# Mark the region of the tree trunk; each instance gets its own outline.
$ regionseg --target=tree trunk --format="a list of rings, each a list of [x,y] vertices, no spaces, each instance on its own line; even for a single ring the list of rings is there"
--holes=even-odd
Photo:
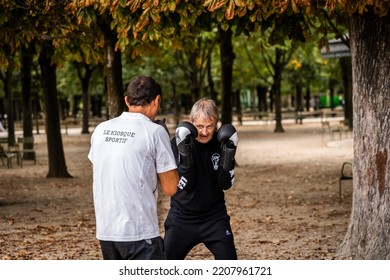
[[[309,79],[306,83],[306,88],[305,101],[306,111],[310,111],[310,103],[311,97],[310,84]]]
[[[346,235],[338,250],[338,257],[352,259],[390,259],[390,232],[389,228],[390,218],[390,160],[389,156],[390,140],[390,97],[389,93],[390,83],[390,14],[382,18],[370,11],[362,15],[352,15],[350,27],[353,82],[353,102],[354,123],[353,130],[354,144],[353,189],[353,204],[350,222]]]
[[[54,52],[54,48],[51,42],[43,42],[41,46],[41,51],[39,57],[39,62],[41,70],[42,89],[43,89],[45,109],[45,125],[47,140],[49,171],[46,177],[65,177],[63,178],[71,177],[67,170],[64,154],[62,139],[60,129],[58,98],[56,79],[56,65],[51,63],[51,59]]]
[[[83,105],[82,116],[82,129],[81,134],[89,134],[89,89],[88,91],[90,75],[89,69],[87,66],[86,71],[86,75],[83,79],[82,82],[82,101]]]
[[[303,110],[303,90],[302,86],[300,82],[299,82],[295,85],[296,95],[296,110],[297,112],[300,111],[302,112]]]
[[[240,97],[241,96],[240,91],[238,88],[237,90],[233,92],[234,102],[234,106],[236,110],[235,111],[238,117],[239,124],[242,125],[242,109]]]
[[[34,49],[35,49],[33,44],[31,44],[27,47],[22,47],[21,52],[22,56],[21,79],[22,87],[23,109],[23,137],[32,137],[33,135],[32,107],[31,100],[31,75],[33,59]],[[31,160],[35,160],[35,153],[26,153],[23,157],[23,159]],[[24,143],[24,149],[32,149],[34,144],[35,143]]]
[[[232,121],[232,91],[233,69],[233,64],[235,56],[233,51],[232,38],[232,31],[233,30],[229,29],[225,31],[219,28],[220,40],[220,47],[222,78],[222,96],[221,120],[222,124],[231,123]]]
[[[95,68],[96,67],[91,67],[90,65],[84,64],[76,65],[77,70],[78,72],[78,76],[81,82],[82,88],[82,101],[83,105],[82,116],[82,129],[81,133],[84,134],[89,134],[89,118],[90,104],[89,85],[92,74]],[[83,73],[82,68],[84,68],[84,76]]]
[[[334,110],[334,94],[335,90],[334,83],[330,82],[329,87],[330,102],[330,106],[331,110]]]
[[[281,60],[282,58],[282,50],[276,48],[275,67],[274,65],[275,70],[274,75],[274,82],[275,104],[275,116],[276,124],[274,132],[280,133],[284,132],[283,126],[282,126],[281,97],[281,88],[282,72],[283,68]]]
[[[107,101],[108,117],[113,118],[119,116],[125,109],[123,82],[122,78],[122,74],[121,51],[115,51],[115,47],[117,40],[117,34],[111,30],[109,19],[107,23],[103,18],[99,22],[99,27],[103,33],[105,40],[105,55],[106,59],[105,70],[106,74],[107,90],[108,96]]]
[[[256,86],[256,90],[258,99],[258,111],[261,112],[266,112],[268,111],[267,100],[267,88],[261,85],[257,85],[259,86]]]
[[[13,65],[10,64],[5,73],[3,81],[4,83],[4,88],[6,99],[7,124],[8,134],[8,145],[15,145],[16,141],[15,140],[15,136],[14,115],[14,108],[13,87],[12,83],[13,69]]]
[[[269,106],[270,112],[274,112],[275,102],[275,92],[274,83],[271,88],[270,95],[270,102]]]

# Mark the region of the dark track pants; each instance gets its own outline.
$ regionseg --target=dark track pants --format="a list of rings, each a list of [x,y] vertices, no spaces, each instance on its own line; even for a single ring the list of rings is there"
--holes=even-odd
[[[129,242],[104,241],[100,241],[101,248],[104,260],[164,260],[166,259],[163,241],[161,237],[157,237],[152,239]]]
[[[211,252],[216,260],[236,260],[237,256],[234,243],[234,239],[230,224],[230,218],[226,217],[218,219],[214,219],[200,222],[188,222],[181,220],[175,219],[169,214],[165,223],[165,231],[164,242],[166,254],[168,260],[181,260],[185,258],[192,248],[201,243],[203,243]]]

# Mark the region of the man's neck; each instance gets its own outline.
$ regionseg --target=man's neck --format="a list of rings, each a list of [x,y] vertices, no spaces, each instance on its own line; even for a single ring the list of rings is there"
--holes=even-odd
[[[149,106],[129,106],[128,108],[128,112],[133,113],[138,113],[142,114],[151,119],[150,110],[149,111]]]

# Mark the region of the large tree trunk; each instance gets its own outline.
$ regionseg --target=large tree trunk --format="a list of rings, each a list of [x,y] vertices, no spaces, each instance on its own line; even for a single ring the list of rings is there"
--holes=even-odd
[[[353,128],[354,142],[353,191],[353,204],[350,222],[346,235],[338,251],[338,257],[356,259],[390,259],[390,232],[389,228],[390,218],[390,160],[389,156],[390,142],[390,96],[389,92],[390,86],[390,14],[382,18],[370,12],[363,15],[354,15],[351,19],[351,46],[353,77],[353,102],[354,124]]]
[[[34,44],[31,44],[27,47],[23,47],[21,52],[22,56],[21,81],[22,85],[23,107],[23,137],[32,137],[33,135],[32,107],[31,100],[31,75],[33,59],[34,49]],[[35,153],[27,153],[23,155],[23,159],[34,160],[36,156]],[[24,149],[32,149],[34,144],[35,143],[24,143]]]
[[[47,142],[49,166],[47,177],[65,177],[63,178],[71,177],[67,170],[64,154],[62,139],[60,129],[60,123],[59,112],[58,97],[56,79],[56,65],[51,63],[51,59],[54,52],[54,48],[51,41],[42,43],[39,58],[39,62],[41,70],[42,87],[44,95],[45,113],[45,126],[47,138]]]
[[[233,64],[235,56],[233,51],[232,38],[232,31],[233,30],[229,29],[225,31],[219,28],[220,40],[220,53],[221,57],[222,79],[222,97],[221,120],[222,124],[231,123],[232,121],[232,90],[233,68]]]
[[[108,117],[111,118],[119,116],[125,109],[124,94],[122,74],[121,51],[115,51],[115,47],[117,40],[117,34],[111,30],[109,20],[99,19],[99,27],[103,33],[105,40],[105,54],[106,58],[105,65],[105,73],[107,85],[107,90],[108,96],[107,101]]]

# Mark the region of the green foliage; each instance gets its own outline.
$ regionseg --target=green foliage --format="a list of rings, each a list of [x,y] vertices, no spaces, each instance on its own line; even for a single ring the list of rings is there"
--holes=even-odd
[[[68,63],[65,63],[63,67],[57,70],[57,87],[59,92],[70,100],[70,97],[74,95],[81,95],[81,86],[80,81],[77,76],[77,73],[75,67],[71,63],[67,62]]]
[[[299,84],[305,87],[309,85],[312,92],[318,93],[319,92],[326,92],[328,89],[327,77],[324,76],[324,72],[326,72],[326,68],[329,61],[324,60],[321,55],[319,50],[314,43],[309,44],[304,48],[300,48],[295,52],[286,68],[285,83],[289,85],[290,89],[288,90],[293,93],[295,84]],[[341,76],[337,77],[341,80]]]
[[[174,58],[178,52],[185,52],[198,47],[194,37],[214,35],[216,26],[221,26],[224,31],[231,27],[235,33],[234,41],[236,57],[234,86],[251,88],[258,83],[272,83],[272,74],[267,68],[265,59],[274,49],[273,45],[285,49],[303,47],[309,50],[308,43],[317,42],[319,46],[326,45],[332,33],[339,37],[346,33],[348,16],[356,12],[362,13],[371,9],[382,16],[388,12],[390,1],[380,1],[376,0],[364,1],[331,0],[323,1],[295,0],[290,1],[280,0],[132,0],[74,0],[58,1],[28,0],[21,1],[0,1],[0,67],[6,70],[20,46],[34,40],[38,42],[52,40],[57,50],[52,60],[69,71],[60,70],[64,85],[73,79],[71,67],[67,66],[68,62],[75,61],[93,65],[102,63],[104,40],[98,25],[102,18],[110,18],[110,28],[118,35],[116,49],[122,52],[125,61],[123,75],[126,82],[135,74],[149,73],[161,78],[169,89],[170,83],[179,81],[179,91],[188,91],[184,76]],[[217,87],[220,62],[217,47],[213,52],[213,72]],[[294,57],[309,71],[319,71],[320,63],[312,65],[305,57]],[[248,61],[245,45],[256,62],[258,70]],[[254,42],[251,37],[262,37],[265,33],[267,41]],[[204,65],[205,59],[199,58],[196,64]],[[81,91],[74,88],[69,88],[69,93]],[[103,82],[96,82],[101,90]],[[317,77],[313,77],[314,81],[319,84]],[[68,92],[60,85],[61,91]],[[288,67],[287,71],[294,71]],[[257,70],[261,75],[255,74]]]

